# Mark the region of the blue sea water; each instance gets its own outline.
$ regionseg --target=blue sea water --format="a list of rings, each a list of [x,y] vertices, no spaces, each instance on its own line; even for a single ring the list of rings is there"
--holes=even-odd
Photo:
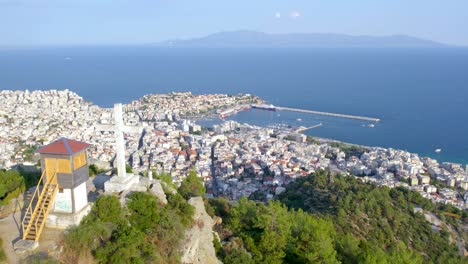
[[[0,89],[70,89],[100,106],[110,106],[116,102],[128,102],[149,93],[164,93],[172,91],[191,91],[195,93],[250,93],[258,95],[275,105],[381,118],[381,122],[373,128],[367,127],[367,122],[281,111],[275,112],[256,110],[240,113],[232,118],[241,122],[264,125],[274,123],[309,126],[322,122],[322,127],[306,131],[311,135],[330,138],[358,144],[404,149],[441,160],[468,163],[468,49],[461,48],[421,49],[262,49],[165,49],[150,47],[90,47],[86,48],[60,48],[0,51]],[[437,148],[443,149],[439,155],[433,151]]]

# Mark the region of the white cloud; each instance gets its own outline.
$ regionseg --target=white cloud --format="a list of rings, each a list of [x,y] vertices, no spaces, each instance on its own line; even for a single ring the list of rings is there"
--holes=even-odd
[[[300,12],[298,11],[293,11],[291,12],[291,16],[294,20],[295,19],[301,16]]]
[[[279,19],[280,17],[281,19],[281,13],[280,12],[276,12],[275,15],[275,17]]]

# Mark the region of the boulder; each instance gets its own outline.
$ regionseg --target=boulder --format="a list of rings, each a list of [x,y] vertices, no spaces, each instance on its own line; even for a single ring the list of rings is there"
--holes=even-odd
[[[153,180],[149,187],[149,189],[150,193],[156,196],[162,204],[166,205],[168,202],[166,198],[166,196],[159,180]]]

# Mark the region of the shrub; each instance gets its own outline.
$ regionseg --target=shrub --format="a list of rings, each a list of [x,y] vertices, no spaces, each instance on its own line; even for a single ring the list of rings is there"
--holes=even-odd
[[[159,214],[159,208],[158,201],[156,197],[148,193],[138,192],[134,192],[129,196],[129,200],[127,206],[129,210],[130,214],[129,219],[131,225],[137,229],[144,232],[149,229],[156,225],[160,217]]]
[[[94,176],[104,172],[107,170],[98,167],[98,166],[94,164],[90,164],[92,165],[89,165],[88,170],[89,170],[89,174],[90,176]]]
[[[189,172],[189,176],[187,177],[183,180],[179,189],[179,193],[186,199],[190,199],[191,197],[202,196],[205,194],[205,189],[201,180],[194,169],[193,169]]]
[[[0,206],[8,204],[10,200],[16,197],[25,190],[25,184],[23,179],[17,170],[10,170],[5,172],[0,170]]]
[[[79,263],[79,260],[92,258],[91,253],[99,247],[103,242],[108,240],[111,236],[112,232],[112,225],[108,223],[104,223],[97,220],[83,223],[78,226],[70,228],[70,230],[64,235],[63,239],[64,251],[62,255],[62,260],[67,263]]]
[[[153,262],[157,264],[155,252],[156,250],[153,245],[146,240],[144,233],[131,226],[122,226],[103,247],[98,248],[96,251],[96,259],[102,263],[122,264],[129,263],[142,263]]]
[[[93,219],[98,219],[103,222],[112,222],[118,224],[120,224],[125,221],[124,215],[125,213],[122,207],[118,198],[114,196],[109,195],[105,195],[98,198],[95,203],[89,215],[85,219],[84,221],[95,220]]]

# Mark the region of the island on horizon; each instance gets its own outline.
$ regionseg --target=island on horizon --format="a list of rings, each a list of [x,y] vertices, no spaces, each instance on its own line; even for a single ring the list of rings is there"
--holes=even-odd
[[[220,32],[197,38],[187,39],[177,39],[148,44],[149,46],[179,48],[433,48],[454,47],[447,44],[406,35],[375,36],[365,35],[352,35],[328,33],[301,33],[271,34],[262,32],[245,30],[239,30],[237,31],[230,31]]]

